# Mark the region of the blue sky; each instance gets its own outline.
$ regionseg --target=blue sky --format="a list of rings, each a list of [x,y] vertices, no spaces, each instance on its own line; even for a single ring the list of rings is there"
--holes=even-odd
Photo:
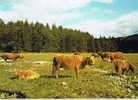
[[[13,10],[12,7],[13,6],[12,3],[8,3],[4,1],[0,1],[0,10],[3,11],[8,11]]]
[[[109,4],[110,3],[95,2],[91,2],[88,4],[84,6],[79,8],[73,9],[68,10],[68,12],[73,12],[80,13],[83,15],[79,18],[81,19],[76,19],[77,21],[82,20],[84,21],[85,20],[93,18],[104,20],[112,20],[117,18],[125,14],[130,13],[136,11],[138,11],[138,0],[113,0],[113,2]]]
[[[86,31],[92,34],[96,37],[100,36],[123,36],[135,34],[136,31],[138,31],[138,0],[0,0],[0,18],[1,18],[7,22],[7,21],[26,20],[26,19],[31,22],[39,21],[39,22],[52,24],[61,25],[64,27],[76,29],[86,32]]]

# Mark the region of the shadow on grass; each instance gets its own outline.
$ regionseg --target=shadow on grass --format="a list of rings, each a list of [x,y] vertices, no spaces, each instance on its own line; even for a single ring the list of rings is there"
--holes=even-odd
[[[39,77],[40,78],[53,78],[54,79],[55,78],[56,80],[56,77],[51,75],[44,75]],[[73,78],[73,76],[66,75],[62,76],[64,75],[59,75],[58,78]],[[18,80],[17,77],[12,77],[9,79],[14,80]]]
[[[8,96],[15,96],[17,98],[26,98],[26,95],[22,93],[19,91],[12,91],[4,90],[0,90],[0,94],[2,94],[2,93]]]
[[[106,74],[101,74],[104,76],[120,76],[115,73],[108,73]]]
[[[9,79],[13,80],[17,80],[17,77],[12,77]]]
[[[49,75],[42,75],[44,76],[40,76],[40,78],[57,78],[55,76]],[[66,75],[62,76],[64,75],[59,75],[58,78],[72,78],[72,76]]]
[[[55,96],[54,99],[65,99],[65,97]]]

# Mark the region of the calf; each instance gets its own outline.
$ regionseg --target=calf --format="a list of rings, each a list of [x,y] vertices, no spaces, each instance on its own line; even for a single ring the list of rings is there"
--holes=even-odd
[[[114,64],[116,74],[120,75],[124,74],[125,70],[126,71],[128,72],[130,69],[133,73],[134,71],[134,65],[133,65],[127,61],[126,60],[118,59],[111,58],[111,60]]]

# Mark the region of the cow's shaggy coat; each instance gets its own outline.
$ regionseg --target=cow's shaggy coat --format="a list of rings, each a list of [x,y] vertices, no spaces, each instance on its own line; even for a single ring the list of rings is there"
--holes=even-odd
[[[67,69],[71,69],[75,70],[76,76],[78,79],[78,74],[80,69],[82,69],[87,65],[92,65],[92,61],[90,57],[85,57],[77,55],[73,55],[75,56],[57,56],[53,58],[53,64],[52,73],[55,77],[55,74],[57,79],[58,77],[58,75],[60,68]]]
[[[35,72],[34,72],[31,70],[15,70],[15,72],[17,79],[22,80],[30,80],[39,78],[39,74]]]
[[[110,58],[117,59],[123,59],[123,53],[121,52],[100,52],[96,53],[102,58],[103,61],[105,58],[112,59]]]
[[[125,71],[129,72],[127,71],[131,70],[133,73],[134,71],[134,65],[133,65],[129,62],[125,60],[119,59],[111,59],[111,60],[114,64],[116,74],[120,75],[124,74]]]
[[[9,60],[15,61],[19,58],[23,58],[24,57],[19,54],[15,53],[8,53],[0,55],[1,59],[2,58],[7,62]]]

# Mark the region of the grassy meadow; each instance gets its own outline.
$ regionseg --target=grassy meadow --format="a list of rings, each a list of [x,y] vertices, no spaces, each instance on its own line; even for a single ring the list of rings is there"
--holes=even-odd
[[[135,71],[133,74],[130,72],[122,76],[118,76],[114,75],[113,76],[114,70],[113,64],[109,62],[103,61],[99,58],[95,58],[95,65],[89,66],[84,69],[80,71],[78,80],[75,78],[75,74],[74,71],[68,70],[62,70],[60,71],[60,75],[61,75],[59,79],[52,78],[51,75],[52,60],[55,55],[74,55],[71,53],[23,53],[24,58],[11,63],[7,63],[2,61],[0,63],[0,90],[15,91],[19,91],[24,94],[25,94],[27,98],[138,98],[138,54],[125,54],[125,59],[129,61],[136,66]],[[15,69],[30,69],[40,74],[40,78],[33,80],[18,80],[16,77],[15,73]],[[37,61],[43,61],[46,63],[39,64],[35,63],[33,63]],[[80,55],[85,55],[89,57],[90,53],[83,53]],[[0,98],[7,98],[5,97],[1,97],[0,95]]]

